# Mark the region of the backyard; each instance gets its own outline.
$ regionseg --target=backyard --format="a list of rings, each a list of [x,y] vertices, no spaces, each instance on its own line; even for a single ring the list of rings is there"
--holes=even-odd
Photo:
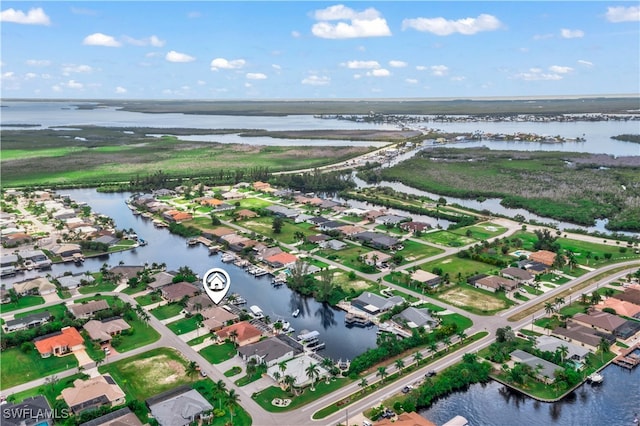
[[[36,349],[32,347],[25,352],[18,348],[10,348],[2,351],[2,361],[0,364],[0,375],[2,378],[1,389],[9,388],[19,384],[46,377],[71,368],[77,367],[78,361],[74,355],[69,355],[62,357],[52,356],[48,358],[42,358]]]
[[[230,359],[236,355],[237,351],[233,343],[229,342],[226,342],[220,345],[215,344],[205,347],[198,352],[208,361],[213,364],[217,364]]]

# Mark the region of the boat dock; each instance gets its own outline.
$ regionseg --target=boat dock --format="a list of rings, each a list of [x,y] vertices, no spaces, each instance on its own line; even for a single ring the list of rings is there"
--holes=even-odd
[[[640,365],[640,355],[636,354],[636,351],[640,350],[640,343],[622,351],[620,355],[616,357],[613,361],[613,363],[624,368],[631,369],[635,368],[636,366]]]

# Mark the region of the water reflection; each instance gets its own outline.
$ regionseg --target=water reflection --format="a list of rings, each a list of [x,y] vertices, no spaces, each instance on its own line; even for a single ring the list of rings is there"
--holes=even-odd
[[[315,312],[315,317],[320,318],[320,322],[324,330],[325,330],[338,324],[335,319],[335,311],[326,303],[322,303],[320,307],[319,306]]]

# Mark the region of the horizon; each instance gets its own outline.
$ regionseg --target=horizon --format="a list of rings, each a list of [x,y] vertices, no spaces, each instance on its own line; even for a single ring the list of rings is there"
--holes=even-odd
[[[626,2],[442,2],[432,1],[404,2],[377,1],[369,2],[181,2],[173,1],[119,2],[6,1],[0,14],[2,42],[2,99],[55,99],[253,101],[314,100],[318,101],[365,100],[532,99],[584,97],[585,88],[597,97],[640,93],[640,7]]]

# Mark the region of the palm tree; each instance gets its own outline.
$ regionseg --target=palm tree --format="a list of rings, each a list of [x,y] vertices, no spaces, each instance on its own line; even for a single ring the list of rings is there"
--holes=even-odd
[[[306,374],[309,379],[311,379],[311,391],[315,391],[315,380],[319,375],[319,370],[317,364],[311,363],[310,363],[308,367],[305,370]]]
[[[429,344],[429,349],[432,353],[432,355],[434,358],[437,351],[438,347],[438,346],[436,342],[433,342]]]
[[[196,374],[198,370],[198,366],[196,362],[194,361],[192,361],[188,363],[188,364],[185,371],[187,375],[188,376],[192,378]]]
[[[462,343],[463,345],[465,338],[466,340],[467,335],[463,330],[457,332],[457,336],[459,337],[461,345]]]
[[[419,351],[417,351],[414,355],[414,361],[415,361],[418,366],[423,358],[423,356],[421,352]]]
[[[296,380],[295,381],[295,377],[290,375],[286,375],[283,380],[283,381],[286,386],[288,390],[292,391]]]
[[[275,379],[277,383],[280,384],[281,375],[280,372],[276,371],[273,374],[274,381]]]
[[[402,373],[402,369],[404,368],[405,364],[403,360],[401,359],[397,359],[395,362],[396,369],[398,370],[398,374],[401,375]]]
[[[230,389],[226,396],[225,400],[225,404],[229,409],[231,420],[231,424],[233,424],[233,419],[234,409],[235,407],[238,403],[240,399],[239,396],[234,389]]]
[[[382,367],[378,367],[376,375],[380,377],[382,382],[384,382],[385,379],[388,375],[388,373],[385,366],[380,366]]]
[[[546,302],[544,305],[545,313],[550,316],[556,311],[554,304],[550,302]]]
[[[213,392],[218,398],[219,405],[219,409],[221,409],[222,402],[222,398],[225,394],[226,390],[226,384],[221,380],[216,381],[218,382],[214,382],[213,387]]]
[[[451,340],[449,336],[445,336],[442,340],[442,341],[446,346],[446,347],[447,352],[451,343]]]
[[[232,330],[229,334],[229,335],[230,340],[235,344],[233,345],[237,346],[237,341],[238,333],[236,330]]]
[[[364,376],[357,385],[361,388],[362,392],[364,392],[364,389],[368,386],[368,382],[366,378]]]
[[[600,341],[597,348],[601,353],[601,361],[604,362],[604,354],[610,351],[610,345],[608,341],[603,337],[601,337]]]
[[[334,363],[332,359],[327,357],[328,358],[324,358],[321,364],[323,368],[330,372],[332,371],[334,367]],[[326,375],[326,383],[328,384],[330,381],[330,375]]]
[[[283,375],[287,368],[287,362],[285,361],[281,361],[278,365],[279,370],[280,370]]]
[[[557,350],[561,358],[561,362],[564,363],[565,361],[566,356],[568,355],[569,351],[568,347],[564,345],[562,345],[558,347]]]

